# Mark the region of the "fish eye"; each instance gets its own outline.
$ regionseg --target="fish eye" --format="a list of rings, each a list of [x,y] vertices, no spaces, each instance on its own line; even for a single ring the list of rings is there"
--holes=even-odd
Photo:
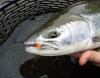
[[[60,34],[60,33],[56,31],[52,31],[48,33],[48,38],[57,38]]]
[[[50,31],[42,35],[44,38],[48,39],[55,38],[59,37],[61,33],[56,31]]]

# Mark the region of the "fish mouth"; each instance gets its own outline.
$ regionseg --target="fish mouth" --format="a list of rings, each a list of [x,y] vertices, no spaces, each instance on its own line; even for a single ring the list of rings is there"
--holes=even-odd
[[[61,46],[55,43],[45,42],[25,42],[24,44],[26,49],[28,49],[25,51],[32,52],[32,50],[35,51],[41,51],[52,50],[56,50],[54,51],[61,49],[62,49]],[[30,50],[29,51],[29,49],[30,49]]]
[[[49,56],[53,56],[54,52],[55,53],[62,50],[61,46],[54,44],[47,42],[49,43],[45,42],[26,42],[24,43],[25,47],[25,51],[29,53],[35,54],[36,55]],[[56,55],[57,54],[55,54],[55,55]]]

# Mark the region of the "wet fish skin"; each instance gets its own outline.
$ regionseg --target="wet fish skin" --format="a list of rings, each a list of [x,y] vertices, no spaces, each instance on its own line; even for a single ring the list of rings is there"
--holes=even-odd
[[[25,50],[30,53],[37,54],[35,55],[50,56],[57,56],[70,54],[82,51],[89,49],[94,49],[100,47],[100,21],[99,23],[100,17],[100,10],[98,10],[100,2],[99,0],[99,4],[98,2],[87,3],[87,2],[78,3],[66,9],[65,9],[59,14],[46,23],[43,27],[38,30],[34,32],[32,36],[28,38],[28,39],[25,43]],[[41,46],[40,45],[39,49],[35,46],[38,42]],[[91,5],[93,4],[97,4],[98,5]]]

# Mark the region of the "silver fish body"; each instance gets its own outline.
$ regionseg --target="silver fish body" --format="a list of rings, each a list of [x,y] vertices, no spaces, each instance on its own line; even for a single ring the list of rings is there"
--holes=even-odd
[[[70,54],[82,51],[84,50],[93,49],[100,47],[100,21],[99,23],[100,17],[100,10],[98,10],[98,9],[100,2],[99,3],[93,2],[92,3],[82,2],[83,3],[78,3],[66,9],[65,9],[60,13],[54,17],[49,21],[41,28],[34,32],[32,36],[28,38],[26,42],[25,43],[25,49],[27,52],[32,53],[37,55],[48,56],[57,56]],[[97,5],[92,5],[92,4],[96,4]]]

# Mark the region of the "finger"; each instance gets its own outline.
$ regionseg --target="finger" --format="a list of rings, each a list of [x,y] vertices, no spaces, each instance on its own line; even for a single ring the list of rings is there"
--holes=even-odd
[[[93,50],[89,50],[89,51],[84,52],[81,56],[79,60],[79,64],[83,66],[85,64],[86,64],[87,61],[96,62],[96,63],[100,63],[100,53]]]

